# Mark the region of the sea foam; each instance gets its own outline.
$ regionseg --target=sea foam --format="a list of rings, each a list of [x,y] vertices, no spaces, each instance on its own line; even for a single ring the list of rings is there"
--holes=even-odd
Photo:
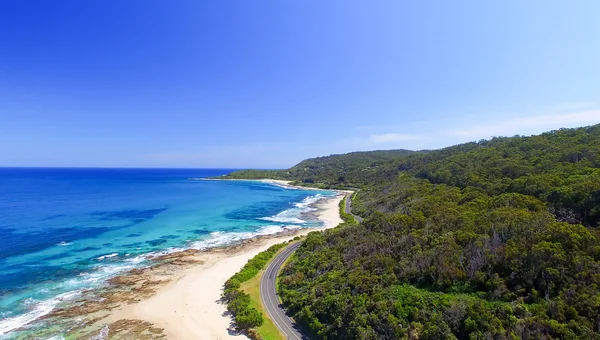
[[[96,259],[100,261],[105,259],[107,258],[110,258],[115,257],[119,255],[118,253],[112,253],[110,254],[101,256]]]
[[[297,217],[288,217],[278,214],[278,215],[267,217],[260,218],[260,220],[270,221],[271,222],[288,223],[301,224],[307,222]]]
[[[80,295],[82,291],[80,290],[75,290],[58,295],[54,298],[42,301],[31,301],[30,299],[27,305],[29,311],[20,315],[0,320],[0,336],[19,328],[51,312],[58,304],[72,299]]]
[[[325,196],[318,194],[316,195],[307,197],[300,202],[294,204],[294,208],[288,209],[281,212],[275,215],[266,217],[258,218],[261,220],[283,223],[302,224],[306,222],[300,218],[301,214],[309,212],[319,210],[312,206]]]

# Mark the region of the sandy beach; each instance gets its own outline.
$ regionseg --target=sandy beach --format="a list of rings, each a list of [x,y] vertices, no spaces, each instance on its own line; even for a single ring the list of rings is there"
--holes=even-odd
[[[225,306],[219,302],[224,282],[239,270],[250,259],[260,252],[275,244],[290,240],[299,235],[304,235],[316,230],[322,230],[335,227],[342,221],[339,215],[339,203],[344,196],[341,194],[336,197],[321,201],[317,205],[318,210],[317,215],[319,220],[323,222],[323,227],[306,229],[280,236],[267,237],[258,239],[233,252],[209,252],[199,255],[202,260],[180,272],[175,271],[169,283],[161,287],[151,296],[136,303],[124,305],[112,311],[108,318],[102,320],[102,324],[113,324],[121,320],[136,320],[143,321],[147,326],[150,322],[154,327],[162,329],[162,333],[169,339],[245,339],[245,336],[230,332],[231,317],[225,315]],[[287,181],[272,181],[268,181],[280,185],[290,186]]]

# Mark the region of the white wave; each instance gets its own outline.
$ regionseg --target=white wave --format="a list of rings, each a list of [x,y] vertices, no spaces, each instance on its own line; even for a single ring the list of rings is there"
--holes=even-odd
[[[290,190],[300,190],[300,188],[287,185],[278,183],[270,182],[266,181],[262,183],[267,183],[273,186],[274,186],[285,189]]]
[[[29,312],[13,317],[0,320],[0,335],[3,335],[16,329],[20,328],[52,311],[57,304],[70,300],[82,293],[79,290],[68,292],[59,295],[51,299],[46,300],[34,303],[28,304]]]
[[[190,248],[193,249],[203,250],[211,248],[226,246],[258,236],[271,235],[290,230],[302,229],[302,227],[297,225],[271,225],[262,227],[253,232],[215,232],[211,233],[209,238],[194,242],[190,244]]]
[[[91,289],[102,285],[109,279],[123,272],[139,267],[139,263],[143,262],[146,259],[145,256],[139,256],[134,258],[128,259],[121,263],[110,265],[98,265],[92,268],[94,271],[84,272],[80,273],[78,277],[67,280],[59,284],[57,288],[70,289]]]
[[[53,336],[45,340],[64,340],[66,339],[62,336],[58,335],[57,336]]]
[[[80,273],[78,277],[64,281],[57,285],[54,289],[63,290],[69,290],[53,298],[41,301],[30,298],[24,300],[23,304],[29,311],[17,316],[11,317],[7,314],[3,314],[0,320],[0,337],[5,334],[14,330],[22,327],[51,312],[57,304],[70,300],[87,290],[99,287],[109,279],[123,272],[136,268],[147,259],[147,255],[140,255],[135,257],[126,259],[123,263],[104,265],[98,265],[93,268],[93,271]],[[98,260],[118,256],[118,252],[98,257]],[[48,293],[49,291],[46,287],[43,292]]]
[[[267,226],[260,228],[254,233],[256,236],[263,235],[271,235],[286,231],[301,229],[303,228],[301,226],[291,225],[285,225],[283,226]]]
[[[120,255],[117,253],[111,253],[113,254],[104,255],[97,258],[97,260],[101,260],[100,261],[105,259],[106,258],[110,258]]]
[[[272,222],[287,223],[292,223],[301,224],[307,222],[303,220],[296,217],[291,217],[277,216],[280,214],[270,217],[266,217],[260,218],[258,219]]]
[[[125,263],[126,262],[134,264],[138,264],[147,260],[148,256],[148,254],[144,254],[146,255],[139,255],[132,258],[125,259]]]
[[[58,246],[68,246],[74,244],[71,242],[62,241],[56,244]]]
[[[91,274],[96,274],[99,279],[100,280],[109,278],[119,273],[132,269],[136,267],[134,264],[117,264],[119,265],[103,266],[95,267],[97,270]]]
[[[204,250],[205,249],[217,247],[224,246],[231,244],[253,237],[255,233],[249,232],[213,232],[208,239],[206,239],[194,242],[190,245],[192,249]]]
[[[295,203],[294,206],[301,209],[309,209],[313,211],[318,209],[312,208],[311,209],[311,205],[315,203],[324,198],[325,197],[321,194],[315,194],[317,195],[307,197],[299,203]]]
[[[288,209],[281,212],[277,214],[272,216],[259,218],[261,220],[280,223],[302,224],[307,222],[299,217],[304,213],[319,210],[315,208],[314,209],[313,204],[325,197],[319,194],[313,196],[309,196],[305,198],[300,202],[294,204],[294,208]]]
[[[30,297],[26,299],[22,302],[23,305],[28,306],[33,305],[39,302],[39,301],[36,300]]]

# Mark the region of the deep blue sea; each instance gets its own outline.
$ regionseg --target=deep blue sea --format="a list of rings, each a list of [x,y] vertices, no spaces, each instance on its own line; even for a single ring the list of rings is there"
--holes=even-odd
[[[0,168],[0,336],[10,336],[10,332],[48,313],[57,306],[77,297],[82,290],[101,286],[107,279],[144,263],[148,254],[187,248],[202,249],[227,244],[258,235],[271,234],[287,228],[316,227],[318,222],[301,220],[301,213],[312,209],[309,205],[323,196],[335,195],[331,192],[292,189],[254,181],[212,181],[199,179],[229,173],[227,169],[104,169],[59,168]]]

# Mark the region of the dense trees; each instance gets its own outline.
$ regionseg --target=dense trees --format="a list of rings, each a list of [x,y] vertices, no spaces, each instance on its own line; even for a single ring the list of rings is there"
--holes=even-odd
[[[316,185],[339,187],[342,176],[347,185],[361,188],[353,203],[353,212],[366,218],[364,222],[310,235],[282,273],[280,291],[284,303],[297,320],[307,327],[316,338],[381,339],[595,339],[600,339],[600,136],[600,125],[576,129],[564,129],[530,137],[497,138],[459,145],[439,150],[400,155],[368,167],[360,162],[337,171],[315,172],[311,177]],[[304,175],[288,175],[288,179],[304,181]]]
[[[423,209],[432,203],[427,198],[432,192],[422,189],[432,185],[416,179],[417,190],[408,198],[413,204],[408,214],[397,213],[389,214],[375,213],[361,225],[310,235],[283,273],[281,294],[284,302],[293,314],[321,338],[384,338],[393,339],[418,335],[422,338],[487,338],[491,336],[535,338],[540,334],[560,338],[587,338],[600,327],[600,300],[597,293],[600,283],[600,254],[598,244],[599,233],[595,230],[554,220],[550,214],[518,194],[488,198],[483,205],[480,197],[469,199],[460,193],[443,209]]]
[[[266,178],[275,179],[291,180],[300,185],[309,185],[315,187],[322,187],[333,188],[350,187],[362,185],[364,177],[368,174],[372,174],[376,172],[380,165],[402,156],[414,153],[413,151],[405,150],[377,150],[379,151],[359,152],[308,159],[287,170],[247,170],[239,171],[228,174],[225,178],[262,179]]]
[[[386,172],[393,175],[397,174],[399,170],[408,172],[416,177],[426,179],[435,184],[444,184],[460,188],[474,187],[482,189],[490,195],[512,192],[533,196],[546,203],[550,211],[560,220],[572,223],[581,223],[591,226],[597,226],[600,220],[600,124],[586,128],[572,129],[564,129],[530,137],[495,138],[491,140],[471,143],[398,159],[389,163]]]

